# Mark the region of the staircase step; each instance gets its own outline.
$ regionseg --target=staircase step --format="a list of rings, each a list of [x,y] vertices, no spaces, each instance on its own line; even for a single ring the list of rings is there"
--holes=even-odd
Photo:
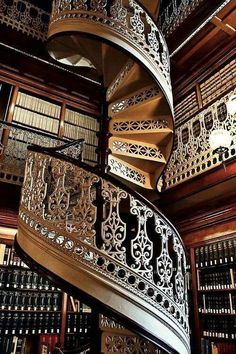
[[[136,63],[130,58],[121,69],[115,77],[109,86],[107,90],[107,103],[121,98],[150,84],[151,80],[150,75],[146,73],[140,65]]]
[[[138,90],[133,93],[126,96],[114,102],[109,105],[108,113],[110,117],[127,117],[128,113],[130,118],[132,116],[136,118],[143,116],[149,116],[149,113],[157,109],[159,103],[163,95],[157,85],[150,85],[142,88],[143,89]]]
[[[117,157],[112,155],[109,155],[108,164],[110,168],[110,172],[118,177],[124,178],[129,181],[144,188],[149,189],[153,189],[154,187],[151,182],[150,178],[150,174],[144,171]]]
[[[110,126],[109,130],[112,135],[117,137],[132,136],[132,140],[135,140],[149,143],[158,145],[169,135],[171,138],[173,131],[168,127],[169,123],[168,120],[170,120],[170,116],[162,116],[161,118],[151,119],[146,118],[146,119],[141,118],[137,119],[125,119],[127,118],[112,119],[110,122]]]
[[[140,142],[140,141],[117,137],[111,137],[109,140],[109,147],[111,150],[113,155],[123,155],[127,157],[139,159],[139,162],[142,166],[143,162],[143,158],[145,160],[153,161],[155,165],[155,163],[166,163],[166,161],[162,152],[160,148],[154,144]]]

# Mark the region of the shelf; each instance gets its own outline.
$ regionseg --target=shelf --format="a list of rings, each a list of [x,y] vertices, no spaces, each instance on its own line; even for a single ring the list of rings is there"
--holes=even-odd
[[[73,123],[65,120],[64,123],[65,124],[66,124],[76,127],[84,129],[92,132],[97,133],[98,131],[93,129],[82,126],[78,124]]]
[[[223,340],[221,341],[230,341],[231,342],[235,340],[236,339],[230,338],[225,338],[213,336],[209,336],[203,335],[204,338],[209,338],[219,341]]]
[[[234,316],[235,318],[236,314],[236,313],[216,313],[200,312],[199,310],[199,314],[202,315],[217,316],[223,316],[221,317],[230,316]]]
[[[37,134],[39,137],[41,133],[49,135],[46,137],[51,138],[51,137],[53,138],[57,137],[58,133],[54,133],[49,130],[47,130],[34,126],[27,124],[25,124],[21,122],[14,120],[13,119],[13,123],[19,127],[19,128],[24,127],[24,128],[28,128],[32,131],[30,132]],[[57,130],[59,129],[59,125],[58,124]],[[20,141],[19,138],[18,141]]]
[[[236,287],[232,287],[234,288],[220,289],[216,289],[200,290],[199,288],[198,292],[202,293],[209,292],[226,292],[235,291],[236,289]]]
[[[9,287],[4,286],[4,284],[3,283],[1,287],[0,285],[0,290],[6,291],[10,290],[8,291],[25,292],[34,292],[39,293],[37,292],[48,293],[56,293],[61,294],[61,290],[54,290],[46,289],[48,290],[41,288],[34,288],[36,289],[30,288],[20,288],[16,287],[16,288],[11,286]]]
[[[22,106],[18,104],[16,104],[15,107],[17,107],[27,111],[31,111],[30,112],[38,114],[44,117],[47,117],[51,119],[58,120],[59,122],[59,117],[55,117],[48,114],[45,114],[29,108]]]
[[[28,309],[23,310],[5,309],[0,309],[0,313],[3,312],[9,312],[24,313],[24,312],[31,313],[61,313],[61,311],[57,310],[58,311],[53,311],[49,310],[51,311],[43,310],[26,310]]]
[[[219,268],[225,268],[229,267],[229,268],[231,267],[235,268],[235,264],[236,260],[226,263],[219,264],[213,265],[204,266],[200,267],[196,267],[196,270],[207,270]]]

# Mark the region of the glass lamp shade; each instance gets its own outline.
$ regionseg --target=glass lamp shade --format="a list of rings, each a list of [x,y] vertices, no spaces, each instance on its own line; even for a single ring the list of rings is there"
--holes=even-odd
[[[230,115],[235,117],[236,119],[236,94],[234,94],[230,96],[228,102],[226,103],[228,115],[229,113]]]
[[[229,150],[229,148],[231,144],[232,139],[229,131],[224,129],[216,129],[212,131],[209,137],[209,142],[211,150],[213,150],[214,153],[218,153],[220,154],[224,153]]]

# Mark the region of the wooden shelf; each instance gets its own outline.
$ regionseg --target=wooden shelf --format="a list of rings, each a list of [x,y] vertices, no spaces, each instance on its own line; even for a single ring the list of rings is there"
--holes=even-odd
[[[59,117],[55,117],[48,114],[44,113],[31,109],[27,107],[22,106],[22,105],[17,104],[14,106],[25,110],[34,113],[41,115],[41,116],[51,118],[49,119],[59,120]]]
[[[235,291],[236,289],[236,287],[232,287],[234,288],[220,289],[214,289],[202,290],[198,290],[198,292],[203,293],[208,292],[206,293],[213,292],[226,292]]]
[[[202,315],[218,316],[224,316],[222,317],[229,316],[236,316],[236,313],[214,313],[200,312],[199,310],[199,314]]]

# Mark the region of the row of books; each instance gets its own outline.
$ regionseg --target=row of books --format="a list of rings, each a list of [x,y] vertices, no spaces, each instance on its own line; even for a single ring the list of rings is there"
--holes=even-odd
[[[60,333],[61,325],[61,314],[57,312],[48,313],[34,312],[0,312],[0,335],[19,334],[19,335],[23,334]]]
[[[71,296],[69,297],[68,306],[68,311],[70,312],[74,311],[73,312],[91,313],[91,308],[85,304],[76,299],[75,299]]]
[[[59,119],[60,115],[60,111],[61,109],[60,105],[55,104],[39,98],[22,92],[19,92],[17,96],[16,104],[22,107],[27,108],[36,112],[57,118]]]
[[[230,289],[235,288],[236,276],[236,271],[232,268],[224,270],[217,272],[209,272],[197,271],[197,275],[198,289],[201,290],[211,290],[226,289]]]
[[[47,278],[43,278],[36,273],[28,269],[22,268],[7,268],[3,267],[5,268],[0,268],[0,289],[10,290],[15,289],[30,290],[28,289],[34,290],[55,291],[60,292],[62,291],[49,282]]]
[[[65,337],[64,348],[67,350],[72,350],[77,348],[87,343],[88,343],[90,337],[89,334],[85,335],[80,334],[79,336],[77,335],[70,334],[66,334]],[[88,353],[90,352],[89,350]]]
[[[2,310],[6,310],[37,311],[61,311],[61,294],[56,292],[46,292],[48,293],[40,292],[30,292],[8,291],[0,291],[0,305]]]
[[[82,138],[85,140],[85,143],[96,146],[98,145],[98,138],[96,134],[98,132],[96,131],[89,130],[83,127],[73,125],[67,124],[69,123],[64,123],[64,136],[69,139],[74,140],[76,140]]]
[[[20,354],[24,353],[24,351],[26,344],[26,338],[22,337],[14,336],[0,336],[0,353],[5,354]]]
[[[215,317],[207,318],[205,316],[203,323],[203,336],[220,338],[227,339],[236,339],[236,317],[226,318],[228,319],[221,319],[219,322],[219,319]]]
[[[19,107],[16,106],[14,110],[13,119],[13,123],[17,123],[34,128],[36,128],[49,133],[52,134],[58,134],[59,125],[59,121],[58,119],[47,117],[49,116],[44,116],[35,112],[29,111],[27,109]]]
[[[83,160],[86,161],[90,161],[97,162],[98,156],[96,152],[96,147],[88,145],[85,144],[84,147],[82,157],[83,155]]]
[[[236,353],[236,343],[224,342],[213,342],[209,339],[205,338],[201,338],[201,354],[231,354]]]
[[[69,333],[78,333],[83,335],[88,334],[91,328],[91,314],[87,313],[68,313],[67,315],[67,319],[66,332]]]
[[[70,109],[66,109],[65,118],[65,122],[66,122],[94,131],[99,131],[99,123],[96,119],[78,112],[74,111],[73,111]]]
[[[12,246],[8,246],[5,244],[0,243],[0,265],[5,265],[7,266],[12,265],[21,267],[25,268],[29,268],[28,267],[17,255]]]
[[[236,312],[236,295],[229,293],[230,294],[213,295],[209,295],[203,294],[200,300],[200,303],[199,312],[203,313],[222,314],[235,314]]]
[[[51,334],[44,334],[36,336],[33,337],[25,336],[8,335],[0,336],[0,354],[33,354],[54,353],[55,348],[58,343],[60,339],[59,335]]]
[[[231,240],[227,240],[207,245],[199,247],[195,249],[195,260],[196,266],[197,268],[201,267],[205,267],[213,265],[225,264],[236,261],[236,239],[229,239]]]

